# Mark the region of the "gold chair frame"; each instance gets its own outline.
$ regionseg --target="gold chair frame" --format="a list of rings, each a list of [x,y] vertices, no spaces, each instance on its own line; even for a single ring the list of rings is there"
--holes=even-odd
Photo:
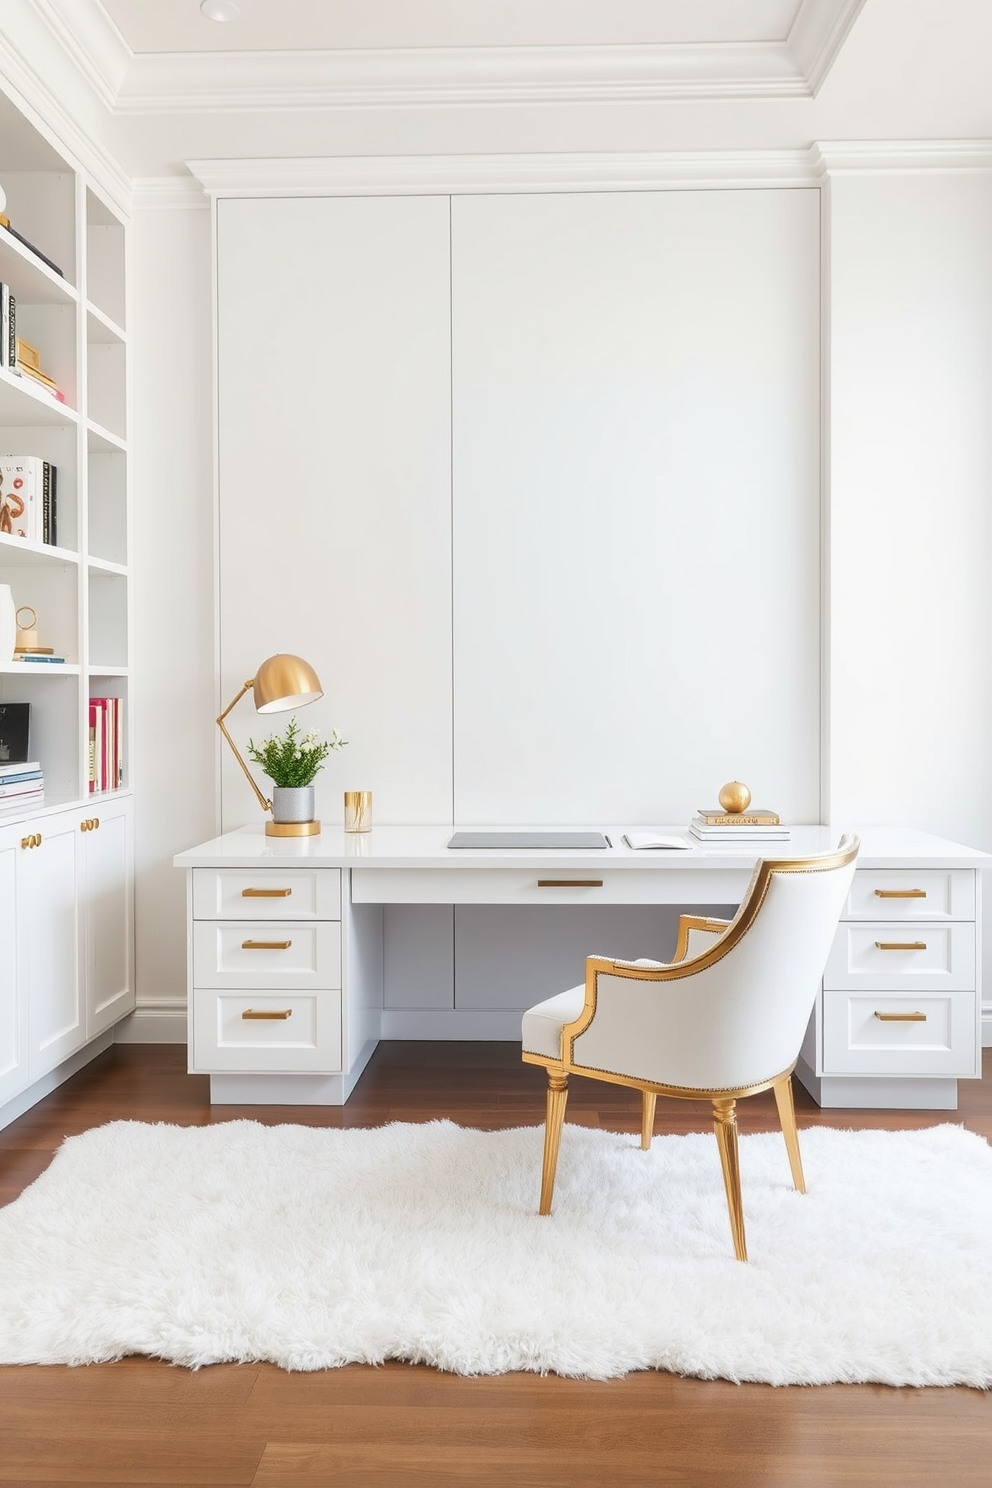
[[[548,1075],[544,1149],[539,1214],[550,1215],[570,1078],[574,1074],[642,1091],[641,1150],[650,1149],[658,1096],[710,1101],[728,1206],[735,1255],[740,1262],[748,1260],[741,1190],[736,1101],[772,1089],[789,1161],[794,1189],[806,1193],[791,1081],[795,1060],[787,1069],[750,1086],[722,1089],[696,1089],[651,1083],[577,1063],[574,1058],[574,1040],[590,1025],[596,1013],[599,976],[604,975],[656,982],[678,980],[697,973],[721,960],[738,944],[754,922],[775,874],[827,871],[846,866],[856,858],[860,844],[858,838],[845,836],[835,853],[804,859],[761,860],[737,915],[730,922],[687,914],[680,915],[677,945],[673,962],[645,967],[629,962],[593,957],[586,959],[585,1003],[579,1018],[562,1026],[560,1059],[523,1051],[522,1061],[545,1067]],[[687,955],[692,930],[708,931],[720,937],[694,958]]]

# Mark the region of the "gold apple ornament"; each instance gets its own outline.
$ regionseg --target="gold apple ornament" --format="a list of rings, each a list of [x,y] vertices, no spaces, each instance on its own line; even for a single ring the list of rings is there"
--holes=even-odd
[[[729,814],[739,814],[745,811],[751,800],[751,793],[748,787],[739,781],[727,782],[721,789],[718,798],[720,806]]]

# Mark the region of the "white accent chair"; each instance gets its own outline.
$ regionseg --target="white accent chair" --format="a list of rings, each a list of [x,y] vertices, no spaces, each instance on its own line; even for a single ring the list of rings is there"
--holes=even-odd
[[[835,852],[807,859],[760,860],[736,916],[728,921],[682,915],[675,958],[669,963],[587,958],[585,983],[538,1004],[522,1016],[522,1058],[549,1071],[540,1214],[550,1214],[570,1074],[576,1074],[642,1090],[642,1149],[650,1147],[657,1095],[711,1101],[737,1259],[747,1260],[740,1186],[736,1118],[736,1099],[773,1088],[796,1190],[805,1192],[790,1081],[852,877],[860,842],[846,835]]]

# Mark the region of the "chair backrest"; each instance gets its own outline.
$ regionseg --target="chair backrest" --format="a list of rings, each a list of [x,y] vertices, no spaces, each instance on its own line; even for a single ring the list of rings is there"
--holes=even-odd
[[[589,962],[597,983],[596,1012],[587,1030],[572,1039],[572,1064],[692,1090],[741,1089],[773,1079],[791,1068],[797,1057],[853,875],[859,842],[845,837],[836,852],[815,858],[760,861],[739,910],[723,935],[692,958],[667,967],[596,970],[597,961]]]

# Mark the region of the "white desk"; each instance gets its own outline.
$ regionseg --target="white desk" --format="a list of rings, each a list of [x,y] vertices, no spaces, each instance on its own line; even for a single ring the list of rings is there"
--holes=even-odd
[[[727,905],[739,903],[758,857],[806,856],[835,847],[841,831],[824,825],[793,828],[790,842],[696,846],[685,852],[630,851],[622,843],[623,826],[603,826],[613,845],[605,850],[450,850],[451,825],[377,826],[362,836],[327,827],[316,839],[268,838],[260,826],[235,831],[176,855],[188,881],[189,1068],[211,1076],[211,1099],[217,1103],[342,1104],[352,1091],[383,1030],[383,906],[451,906]],[[980,902],[982,852],[910,829],[865,827],[854,888],[843,914],[796,1072],[821,1105],[955,1109],[958,1079],[981,1075]],[[588,946],[589,953],[628,954],[624,946]],[[539,999],[523,987],[521,1008]]]

